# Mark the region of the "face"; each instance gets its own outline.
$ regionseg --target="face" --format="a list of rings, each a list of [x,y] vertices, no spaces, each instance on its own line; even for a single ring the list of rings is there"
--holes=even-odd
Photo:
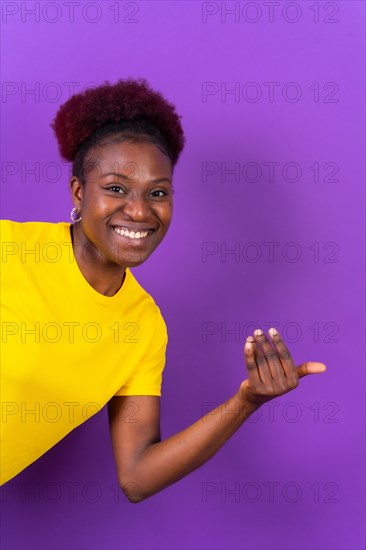
[[[105,265],[116,264],[122,268],[139,266],[148,258],[164,238],[171,222],[173,209],[172,165],[170,159],[156,145],[149,142],[138,142],[124,141],[117,143],[107,143],[92,150],[86,160],[86,180],[84,186],[75,176],[70,181],[71,191],[74,204],[80,211],[81,221],[74,225],[74,236],[77,236],[77,244],[87,251],[87,255]]]

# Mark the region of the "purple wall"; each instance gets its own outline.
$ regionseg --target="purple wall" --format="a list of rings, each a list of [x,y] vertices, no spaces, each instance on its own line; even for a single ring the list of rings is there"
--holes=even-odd
[[[171,487],[136,506],[128,503],[117,486],[105,408],[2,488],[2,549],[245,549],[358,550],[364,547],[364,334],[364,119],[364,42],[365,4],[357,1],[317,2],[208,2],[179,1],[107,2],[2,2],[3,42],[2,218],[17,220],[68,221],[71,203],[68,193],[68,167],[60,161],[50,123],[60,104],[89,84],[142,76],[177,106],[188,142],[176,169],[174,217],[167,237],[147,263],[134,270],[134,275],[158,303],[167,322],[169,337],[162,400],[162,437],[178,432],[233,395],[246,375],[243,357],[244,339],[256,328],[278,327],[298,365],[307,360],[325,362],[327,373],[303,378],[296,390],[271,402],[250,418],[208,463]]]

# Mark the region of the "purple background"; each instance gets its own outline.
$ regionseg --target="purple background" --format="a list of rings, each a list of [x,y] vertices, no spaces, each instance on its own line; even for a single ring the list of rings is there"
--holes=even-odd
[[[76,93],[89,83],[114,82],[119,78],[143,77],[177,106],[188,142],[176,169],[174,216],[168,235],[148,262],[133,271],[138,281],[155,298],[168,325],[169,340],[162,392],[162,437],[167,438],[200,418],[206,411],[232,396],[246,376],[243,354],[244,338],[258,328],[278,327],[298,365],[307,359],[326,363],[327,373],[303,378],[298,388],[271,403],[248,420],[210,461],[178,483],[134,507],[119,492],[109,436],[106,407],[1,489],[3,523],[1,544],[3,549],[343,549],[364,549],[364,416],[364,233],[364,34],[365,10],[363,2],[280,2],[271,12],[267,2],[78,2],[73,15],[63,2],[2,2],[3,40],[2,218],[17,220],[68,221],[71,204],[68,192],[68,166],[60,162],[50,124],[59,105],[68,99],[72,81]],[[224,174],[238,162],[239,176]],[[270,162],[277,164],[272,178],[269,173]],[[237,86],[238,95],[224,95]],[[268,243],[277,243],[271,257]],[[224,253],[236,247],[238,255]],[[269,82],[276,83],[271,97]]]

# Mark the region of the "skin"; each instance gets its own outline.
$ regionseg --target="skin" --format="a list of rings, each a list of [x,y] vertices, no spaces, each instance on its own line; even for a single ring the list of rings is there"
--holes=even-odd
[[[146,142],[135,143],[128,141],[117,143],[108,143],[92,150],[84,162],[88,167],[85,185],[76,177],[72,177],[70,181],[71,194],[75,206],[83,219],[73,225],[73,246],[76,260],[82,273],[91,286],[103,295],[112,296],[117,292],[123,283],[126,267],[136,267],[146,261],[166,235],[172,219],[173,204],[172,168],[170,159],[156,145]],[[154,233],[145,240],[143,248],[132,240],[123,239],[112,229],[113,225],[122,225],[130,229],[144,227],[155,228]],[[103,175],[114,173],[129,177],[128,181],[112,175]],[[161,179],[160,183],[150,183],[155,179]]]
[[[327,366],[318,362],[306,362],[296,366],[280,334],[276,332],[270,338],[257,329],[253,337],[249,336],[244,347],[244,360],[248,377],[238,385],[238,391],[222,404],[182,431],[162,441],[160,430],[160,396],[115,396],[107,404],[112,447],[120,486],[130,502],[137,503],[157,493],[182,478],[208,461],[238,429],[252,413],[265,403],[297,388],[300,379],[308,375],[324,372]],[[70,185],[74,205],[80,210],[82,219],[73,225],[73,244],[75,256],[80,269],[89,284],[99,292],[107,296],[115,294],[123,283],[126,267],[135,267],[146,261],[166,235],[171,221],[173,208],[172,167],[169,159],[156,145],[144,142],[136,143],[125,141],[121,143],[107,143],[93,150],[89,159],[91,167],[84,186],[76,177],[71,178]],[[111,228],[113,224],[157,228],[142,247],[121,241]],[[130,176],[131,180],[127,181],[111,176],[105,178],[101,175],[111,171]],[[156,178],[165,178],[158,185],[149,182]]]

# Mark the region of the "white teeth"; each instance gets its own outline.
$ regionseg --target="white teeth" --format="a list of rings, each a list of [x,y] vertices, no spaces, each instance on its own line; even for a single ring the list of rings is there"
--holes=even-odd
[[[136,232],[136,233],[133,231],[129,232],[127,229],[116,227],[113,228],[118,234],[126,236],[130,238],[135,239],[145,238],[149,233],[148,231],[140,232]]]

